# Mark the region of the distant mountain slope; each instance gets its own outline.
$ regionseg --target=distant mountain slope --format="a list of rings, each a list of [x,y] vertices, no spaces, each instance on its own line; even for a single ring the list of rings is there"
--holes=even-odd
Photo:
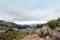
[[[5,27],[11,27],[19,29],[22,29],[31,28],[30,25],[19,25],[15,23],[11,22],[7,22],[2,20],[0,20],[0,26]]]
[[[10,27],[20,29],[32,28],[35,28],[36,26],[36,24],[42,24],[48,22],[46,21],[27,21],[23,22],[25,21],[21,22],[16,22],[18,23],[14,22],[15,23],[11,22],[7,22],[2,20],[0,20],[0,26],[5,27],[3,26],[10,28]],[[20,24],[19,25],[19,23],[20,23]]]

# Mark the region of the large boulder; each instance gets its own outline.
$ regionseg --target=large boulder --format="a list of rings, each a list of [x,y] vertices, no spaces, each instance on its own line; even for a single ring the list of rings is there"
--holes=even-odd
[[[52,31],[50,27],[49,26],[45,26],[41,28],[40,31],[40,37],[44,37],[48,36],[51,32]]]
[[[41,28],[40,31],[40,35],[38,35],[42,38],[46,38],[46,40],[60,40],[60,33],[55,30],[53,30],[49,27],[47,26],[45,26]]]

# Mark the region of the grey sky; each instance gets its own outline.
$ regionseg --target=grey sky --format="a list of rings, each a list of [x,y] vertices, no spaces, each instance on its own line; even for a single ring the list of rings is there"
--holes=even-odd
[[[26,21],[37,20],[41,21],[42,20],[49,20],[53,19],[58,18],[60,17],[60,0],[0,0],[0,18],[1,20],[14,21],[12,22],[19,21]]]

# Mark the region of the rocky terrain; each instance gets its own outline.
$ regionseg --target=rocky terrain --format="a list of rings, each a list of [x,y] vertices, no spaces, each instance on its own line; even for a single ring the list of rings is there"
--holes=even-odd
[[[47,26],[43,27],[40,29],[40,34],[30,34],[23,39],[21,40],[60,40],[60,32],[56,31],[58,30],[53,30]]]
[[[31,26],[29,25],[19,25],[12,22],[8,22],[0,20],[0,40],[60,40],[60,19],[56,19],[58,20],[52,20],[47,23],[43,24],[38,24],[37,23],[36,28],[31,28]]]

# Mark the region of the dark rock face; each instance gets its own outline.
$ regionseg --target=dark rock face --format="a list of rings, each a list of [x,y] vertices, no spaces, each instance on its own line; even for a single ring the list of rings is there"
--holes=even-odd
[[[58,32],[60,32],[60,26],[59,26],[54,29]]]
[[[9,31],[8,28],[7,28],[0,26],[0,32],[8,33],[7,32]]]

